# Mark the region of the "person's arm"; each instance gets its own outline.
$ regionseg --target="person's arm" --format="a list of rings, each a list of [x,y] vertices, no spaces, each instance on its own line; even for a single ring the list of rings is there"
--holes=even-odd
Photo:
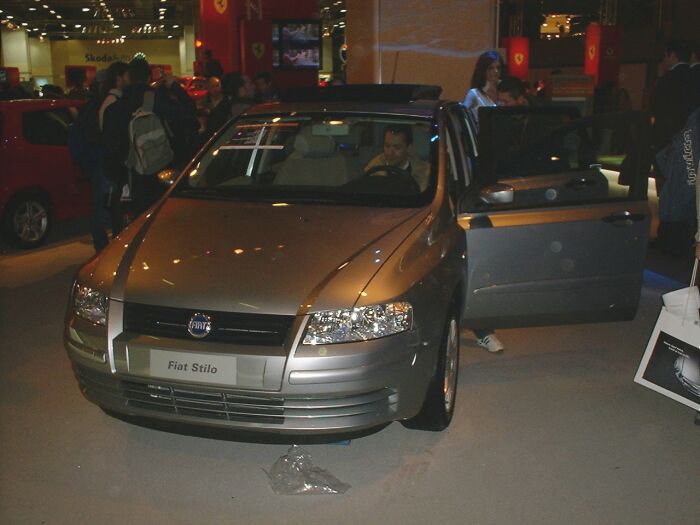
[[[696,180],[695,184],[696,192],[696,210],[697,216],[698,228],[695,239],[696,241],[696,245],[695,254],[696,258],[700,259],[700,181]],[[697,169],[700,171],[700,162]]]
[[[466,108],[470,108],[473,106],[478,104],[477,99],[477,94],[475,89],[470,89],[466,95],[463,104]]]

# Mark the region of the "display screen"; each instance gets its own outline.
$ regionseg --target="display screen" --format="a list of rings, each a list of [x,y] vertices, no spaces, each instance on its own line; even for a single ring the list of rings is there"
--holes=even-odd
[[[321,50],[320,27],[318,21],[287,21],[273,23],[273,66],[280,68],[302,68],[319,69],[321,64]]]

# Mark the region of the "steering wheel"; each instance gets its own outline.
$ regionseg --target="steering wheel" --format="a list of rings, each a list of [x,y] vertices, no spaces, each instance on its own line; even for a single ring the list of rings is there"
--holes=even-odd
[[[396,166],[388,165],[378,165],[367,169],[360,180],[371,180],[373,184],[376,182],[393,189],[390,193],[407,194],[417,194],[421,192],[419,185],[413,177],[408,171]],[[376,175],[383,172],[387,175]]]

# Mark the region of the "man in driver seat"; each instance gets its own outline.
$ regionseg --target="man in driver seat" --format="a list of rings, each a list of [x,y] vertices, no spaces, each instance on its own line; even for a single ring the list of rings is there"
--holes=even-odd
[[[372,159],[364,169],[365,173],[378,166],[392,166],[400,169],[412,176],[422,191],[426,189],[428,185],[430,170],[430,165],[412,154],[413,134],[410,126],[403,124],[392,124],[385,128],[384,135],[383,152]],[[388,176],[388,171],[377,171],[372,175],[383,176]]]

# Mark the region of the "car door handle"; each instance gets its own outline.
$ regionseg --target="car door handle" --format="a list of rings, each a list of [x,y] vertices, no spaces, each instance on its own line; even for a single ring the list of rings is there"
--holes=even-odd
[[[567,182],[565,186],[572,189],[583,189],[595,186],[597,183],[597,181],[591,179],[583,178],[578,179],[574,179]]]
[[[618,226],[628,226],[645,219],[645,215],[640,213],[632,213],[628,211],[624,211],[622,212],[616,212],[609,215],[603,218],[602,220],[607,223]]]

